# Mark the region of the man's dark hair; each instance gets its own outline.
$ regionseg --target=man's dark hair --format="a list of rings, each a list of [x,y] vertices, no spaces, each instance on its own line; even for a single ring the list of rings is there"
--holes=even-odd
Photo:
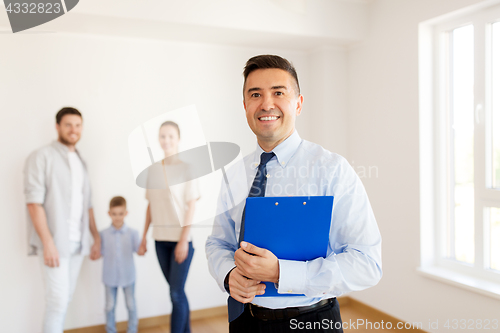
[[[165,121],[165,122],[161,124],[160,129],[164,126],[170,126],[168,125],[172,126],[177,129],[179,137],[180,139],[180,129],[177,123],[176,123],[172,121]]]
[[[300,88],[297,73],[292,63],[285,59],[279,56],[275,55],[259,55],[253,57],[248,60],[245,66],[243,74],[244,76],[244,88],[246,83],[247,78],[250,73],[258,69],[274,69],[272,68],[281,69],[286,71],[294,78],[296,85],[296,91],[298,96],[300,93]]]
[[[109,206],[110,209],[114,207],[122,207],[120,206],[126,207],[126,199],[121,196],[116,196],[111,199]]]
[[[66,115],[71,114],[80,116],[83,120],[82,114],[75,108],[71,107],[63,107],[56,115],[56,123],[59,124],[60,124],[61,119]]]

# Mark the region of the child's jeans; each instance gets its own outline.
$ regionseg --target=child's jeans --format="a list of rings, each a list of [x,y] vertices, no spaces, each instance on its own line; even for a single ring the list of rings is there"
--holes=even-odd
[[[132,284],[123,288],[125,299],[126,304],[128,311],[128,324],[127,333],[137,333],[138,320],[134,292],[135,287],[135,283]],[[117,294],[118,287],[105,286],[106,292],[106,303],[105,307],[106,317],[106,329],[107,333],[116,333],[115,310]]]

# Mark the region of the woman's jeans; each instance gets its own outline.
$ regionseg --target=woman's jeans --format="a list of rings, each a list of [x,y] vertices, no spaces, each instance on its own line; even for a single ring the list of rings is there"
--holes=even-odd
[[[106,297],[106,303],[105,307],[106,317],[106,329],[107,333],[116,333],[115,310],[117,296],[117,292],[119,287],[113,287],[105,285]],[[138,320],[134,293],[135,287],[135,283],[132,284],[123,288],[123,290],[125,297],[126,306],[128,310],[128,320],[127,333],[137,333]]]
[[[155,242],[157,256],[164,275],[170,287],[170,295],[172,303],[171,326],[171,333],[190,333],[190,317],[188,300],[184,291],[184,287],[194,252],[194,249],[191,242],[189,242],[189,249],[187,258],[179,265],[175,260],[175,256],[174,252],[177,242],[159,241]]]

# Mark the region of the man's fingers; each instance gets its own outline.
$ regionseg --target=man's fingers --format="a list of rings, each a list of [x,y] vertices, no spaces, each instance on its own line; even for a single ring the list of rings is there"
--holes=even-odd
[[[50,258],[44,259],[44,262],[46,266],[53,267],[59,267],[59,261],[58,257],[54,257]]]
[[[268,255],[269,251],[246,242],[241,242],[242,245],[246,244],[246,248],[242,247],[236,251],[234,257],[236,266],[243,268],[248,274],[248,269],[251,268],[257,269],[258,264],[259,266],[263,259],[268,259]]]
[[[230,289],[231,290],[235,289],[240,291],[244,293],[252,293],[256,294],[265,287],[265,284],[264,284],[259,281],[251,280],[252,279],[247,279],[244,277],[241,278],[237,278],[229,281]]]
[[[254,263],[255,259],[258,259],[256,257],[246,252],[241,248],[235,252],[235,256],[234,257],[236,266],[240,267],[251,266],[253,261]]]
[[[242,303],[247,303],[251,302],[256,295],[262,295],[265,291],[265,285],[258,281],[246,278],[242,273],[242,271],[238,266],[232,270],[230,276],[229,281],[231,296],[238,301]]]
[[[236,295],[236,296],[235,300],[236,299],[240,302],[243,303],[249,303],[253,300],[255,296],[253,295],[252,295],[248,297],[243,295]],[[237,299],[238,297],[240,300]]]
[[[260,281],[254,280],[249,278],[245,276],[245,272],[239,267],[237,266],[231,273],[235,272],[233,277],[238,281],[240,285],[247,287],[254,285],[256,285],[260,283]]]
[[[244,280],[238,279],[234,280],[233,283],[238,289],[243,290],[257,290],[259,285],[264,285],[257,281],[253,280],[244,278]],[[230,282],[230,288],[231,286],[231,280]]]
[[[244,267],[246,264],[240,257],[239,255],[235,254],[235,258],[234,256],[235,261],[235,265],[238,267]]]
[[[256,286],[260,284],[262,282],[251,279],[249,279],[243,276],[243,279],[237,280],[237,281],[240,285],[240,286],[244,288],[248,288]]]
[[[230,287],[231,292],[231,296],[237,300],[242,303],[247,303],[252,301],[255,296],[256,295],[260,295],[265,293],[265,286],[266,285],[263,284],[255,286],[249,288],[245,288],[241,289],[236,287],[237,286]]]
[[[259,256],[264,257],[267,251],[267,250],[256,246],[250,243],[242,241],[240,244],[241,247],[245,252],[253,254]]]
[[[232,295],[233,298],[239,302],[244,304],[246,303],[250,303],[252,301],[254,297],[249,298],[245,298],[241,296],[234,294],[236,295]]]

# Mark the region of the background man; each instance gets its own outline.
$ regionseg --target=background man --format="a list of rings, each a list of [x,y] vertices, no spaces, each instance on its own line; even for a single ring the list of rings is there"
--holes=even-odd
[[[303,101],[295,69],[286,59],[271,55],[262,55],[248,59],[244,72],[243,101],[248,124],[257,137],[256,151],[244,158],[248,187],[242,186],[242,182],[235,181],[234,174],[228,171],[229,182],[236,185],[236,191],[250,191],[249,196],[302,196],[329,195],[334,196],[334,204],[327,257],[306,262],[286,260],[280,260],[270,251],[239,240],[244,218],[244,202],[230,209],[230,198],[226,188],[222,186],[218,207],[219,214],[215,220],[212,234],[207,240],[206,249],[210,272],[217,281],[220,287],[232,295],[228,300],[230,332],[292,332],[303,323],[320,322],[324,319],[338,323],[337,328],[332,324],[326,331],[342,332],[340,314],[336,297],[350,291],[361,290],[377,284],[382,275],[381,264],[381,236],[363,185],[354,170],[344,158],[300,137],[295,128],[296,117],[301,113]],[[305,294],[307,296],[269,297],[253,297],[264,293],[265,286],[261,281],[275,282],[279,293]],[[263,219],[267,213],[262,212]],[[316,327],[315,332],[322,331]]]
[[[44,280],[46,304],[43,327],[43,333],[62,333],[66,311],[73,293],[84,255],[91,253],[91,259],[98,259],[100,255],[100,237],[96,227],[91,202],[90,184],[85,164],[75,147],[81,136],[82,128],[82,115],[77,109],[65,107],[56,114],[56,129],[58,133],[58,139],[50,144],[33,152],[26,161],[24,172],[24,189],[28,211],[29,254],[39,254],[42,266],[42,273]],[[94,243],[91,249],[89,230],[93,237]]]

